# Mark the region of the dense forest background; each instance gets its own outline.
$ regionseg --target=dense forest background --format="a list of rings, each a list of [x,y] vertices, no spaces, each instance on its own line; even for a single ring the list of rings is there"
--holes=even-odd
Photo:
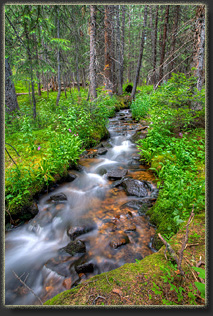
[[[134,82],[134,86],[144,84],[153,84],[155,89],[171,77],[172,72],[189,74],[194,66],[194,72],[198,78],[197,86],[200,91],[205,79],[204,67],[205,57],[204,45],[205,41],[205,31],[204,6],[188,5],[91,5],[5,5],[5,42],[6,78],[13,72],[14,80],[23,80],[31,93],[31,101],[33,105],[33,117],[37,117],[35,93],[41,96],[41,91],[58,91],[56,105],[58,105],[62,89],[66,92],[65,87],[76,86],[80,94],[80,86],[89,86],[91,100],[97,96],[96,89],[101,86],[110,94],[122,94],[122,84],[128,82]],[[6,111],[10,112],[18,107],[17,101],[7,102],[7,90],[9,82],[6,86]],[[133,98],[135,92],[133,88]]]

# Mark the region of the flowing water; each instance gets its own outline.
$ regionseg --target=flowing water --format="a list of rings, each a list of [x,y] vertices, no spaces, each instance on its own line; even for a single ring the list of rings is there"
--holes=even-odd
[[[110,138],[104,142],[104,147],[108,150],[105,154],[98,149],[89,150],[87,157],[80,159],[80,171],[72,170],[76,177],[74,181],[60,185],[55,191],[41,197],[38,204],[39,212],[31,221],[6,233],[5,260],[5,305],[33,305],[40,304],[38,297],[44,302],[57,294],[78,284],[94,275],[117,268],[128,262],[135,262],[136,259],[140,260],[155,251],[152,247],[152,241],[155,231],[153,227],[149,224],[148,219],[141,211],[141,206],[155,200],[149,197],[156,189],[154,176],[146,167],[140,164],[137,147],[131,141],[132,134],[142,126],[132,120],[130,110],[121,110],[109,122],[108,129],[110,133]],[[115,169],[120,171],[128,170],[124,178],[142,181],[146,180],[152,186],[147,195],[148,199],[126,193],[120,180],[111,180],[106,173]],[[86,249],[71,254],[60,248],[66,247],[72,240],[81,241]],[[67,199],[55,202],[50,199],[51,195],[64,193]]]

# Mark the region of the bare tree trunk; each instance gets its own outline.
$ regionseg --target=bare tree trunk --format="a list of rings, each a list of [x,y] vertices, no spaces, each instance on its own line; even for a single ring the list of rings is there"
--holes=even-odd
[[[112,34],[111,37],[111,47],[110,51],[111,65],[111,73],[112,89],[112,93],[116,93],[117,91],[117,80],[116,71],[115,56],[116,38],[114,20],[115,10],[115,6],[110,6],[110,22]]]
[[[204,70],[205,50],[205,6],[203,5],[199,5],[197,9],[196,16],[196,33],[195,37],[196,43],[196,61],[195,65],[197,69],[197,74],[196,74],[198,78],[197,83],[197,88],[200,92],[202,88],[202,84],[204,83],[205,76],[204,78]]]
[[[66,86],[67,86],[66,81],[66,76],[64,73],[63,80],[63,84],[65,96],[67,99]]]
[[[96,73],[96,7],[95,5],[91,5],[90,8],[90,32],[90,68],[89,66],[90,74],[90,88],[91,100],[97,98],[97,94],[96,87],[97,89]]]
[[[39,72],[37,69],[36,73],[38,88],[38,95],[41,96],[41,89],[40,76]],[[34,32],[33,37],[35,45],[36,57],[37,64],[39,64],[38,51],[37,46],[37,42],[35,33]]]
[[[120,27],[120,20],[119,9],[119,5],[116,5],[116,22],[117,40],[117,52],[118,70],[118,95],[121,95],[123,91],[122,90],[122,82],[121,75],[122,77],[121,68],[121,44]]]
[[[172,41],[171,48],[172,52],[170,70],[170,76],[169,76],[171,79],[171,74],[174,67],[174,56],[176,40],[176,35],[178,26],[178,22],[179,16],[180,5],[177,5],[176,8],[175,17],[175,21],[173,26],[172,37]]]
[[[163,35],[163,39],[161,53],[160,65],[159,76],[159,83],[162,80],[163,76],[163,64],[165,56],[166,39],[167,37],[167,30],[169,14],[169,6],[168,4],[166,8],[165,19]]]
[[[110,55],[112,43],[112,26],[110,17],[111,13],[111,7],[110,5],[106,5],[105,8],[105,20],[104,18],[105,26],[105,59],[104,76],[104,80],[105,88],[108,92],[108,94],[112,96],[112,90],[113,86],[112,81],[112,60]]]
[[[145,38],[146,29],[147,17],[147,5],[145,5],[144,18],[144,22],[142,35],[141,40],[140,51],[137,66],[135,78],[133,88],[131,95],[132,100],[134,99],[136,91],[136,89],[138,82],[140,72],[142,61],[143,53]]]
[[[86,69],[82,68],[82,87],[85,88],[86,88],[86,83],[85,74],[85,70]]]
[[[60,98],[61,92],[61,77],[60,60],[60,49],[58,46],[57,56],[58,72],[58,91],[56,103],[56,106],[58,106]],[[57,5],[57,37],[59,40],[60,36],[60,24],[59,13],[59,9]]]
[[[78,55],[79,53],[78,44],[77,40],[78,42],[77,35],[76,38],[76,74],[77,88],[80,96],[80,86],[79,71],[79,66]]]
[[[5,100],[6,112],[10,113],[16,110],[19,110],[19,106],[17,100],[16,92],[15,91],[15,87],[13,82],[11,79],[12,73],[7,57],[5,60]]]
[[[156,68],[157,54],[157,37],[158,21],[158,13],[159,7],[160,6],[156,5],[155,22],[155,28],[154,37],[153,54],[153,82],[154,88],[157,80]]]
[[[131,41],[131,13],[129,10],[129,14],[128,29],[128,72],[127,76],[128,82],[131,82],[132,78],[131,74],[132,62],[130,61],[131,57],[131,46],[133,46],[135,42]],[[130,44],[132,43],[132,45]]]
[[[28,88],[29,100],[31,106],[32,104],[31,94],[30,85],[30,80],[29,82]]]
[[[121,32],[122,30],[121,41],[121,85],[123,88],[123,80],[124,64],[124,51],[125,35],[125,12],[126,14],[125,9],[125,5],[122,5],[122,28]],[[123,93],[123,90],[122,91]]]

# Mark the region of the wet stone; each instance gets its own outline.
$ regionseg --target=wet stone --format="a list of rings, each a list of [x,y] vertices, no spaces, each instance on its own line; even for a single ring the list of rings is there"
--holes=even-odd
[[[144,183],[138,180],[130,179],[125,179],[122,183],[122,185],[124,188],[127,195],[131,195],[140,197],[144,197],[148,195],[148,193],[145,187]]]
[[[80,258],[84,255],[82,254],[75,257],[70,256],[64,249],[60,249],[58,252],[58,254],[54,257],[48,260],[45,264],[46,268],[47,268],[55,272],[60,275],[65,277],[69,277],[70,275],[70,266],[71,266],[75,263],[79,262]]]
[[[139,140],[142,139],[146,138],[147,134],[147,132],[145,131],[136,131],[134,135],[132,136],[130,140],[134,143]]]
[[[122,205],[122,208],[127,207],[137,210],[139,210],[144,203],[143,201],[138,200],[134,201],[136,200],[132,201],[130,201]]]
[[[124,231],[126,233],[133,231],[136,231],[136,226],[133,224],[129,225]]]
[[[86,251],[86,247],[84,242],[80,240],[75,240],[77,241],[72,241],[65,247],[61,249],[63,249],[69,254],[72,256],[76,254],[77,253],[85,253]]]
[[[148,205],[147,204],[143,204],[139,210],[138,209],[138,213],[140,216],[146,214],[146,213],[148,210]]]
[[[99,148],[97,152],[98,152],[99,155],[105,155],[103,154],[107,153],[108,150],[105,148]]]
[[[67,200],[67,196],[63,193],[56,193],[58,194],[51,195],[49,199],[49,200],[53,202],[57,202],[66,201]]]
[[[123,181],[123,179],[115,181],[110,185],[110,189],[111,188],[119,187],[122,183]]]
[[[110,242],[110,246],[115,249],[116,249],[121,246],[124,245],[128,244],[130,241],[128,236],[124,233],[117,233],[116,235],[116,232],[114,236],[113,236],[111,241]]]
[[[98,174],[102,176],[107,173],[107,170],[105,168],[101,168],[98,170]]]
[[[94,267],[93,263],[84,263],[86,264],[82,264],[75,267],[75,269],[78,274],[81,273],[90,273],[94,271]]]
[[[126,169],[114,169],[112,170],[107,173],[107,177],[111,180],[118,180],[123,178],[128,172],[128,170]]]
[[[67,232],[67,233],[71,240],[73,240],[79,236],[87,233],[93,230],[94,228],[95,230],[95,226],[80,226],[76,227],[71,227]]]

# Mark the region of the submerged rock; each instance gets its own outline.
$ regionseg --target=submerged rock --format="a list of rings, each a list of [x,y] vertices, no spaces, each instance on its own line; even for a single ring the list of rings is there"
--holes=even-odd
[[[86,251],[86,247],[84,242],[80,240],[75,240],[77,241],[72,241],[66,246],[62,248],[64,250],[69,254],[72,256],[77,253],[85,253]]]
[[[114,237],[113,235],[111,242],[110,240],[110,246],[115,249],[116,249],[121,246],[129,243],[130,241],[128,236],[124,233],[115,233]]]
[[[89,226],[82,226],[72,227],[69,229],[68,229],[67,233],[71,240],[73,240],[79,236],[87,233],[91,231],[97,227],[93,225]]]
[[[130,201],[122,205],[122,208],[128,207],[136,210],[139,210],[144,203],[143,201],[139,200],[132,200],[134,201]]]
[[[144,197],[148,195],[148,193],[145,186],[144,182],[138,181],[140,180],[129,179],[125,179],[122,183],[122,187],[123,185],[125,192],[128,194],[126,195],[131,195],[140,197]]]
[[[56,193],[58,194],[51,195],[48,201],[49,201],[49,200],[53,202],[57,202],[66,201],[67,200],[67,196],[63,193]]]
[[[108,150],[105,148],[99,148],[97,152],[99,155],[105,155],[103,154],[107,153]]]
[[[72,277],[72,283],[75,283],[78,278],[78,276],[73,268],[73,273],[71,274],[70,270],[70,266],[72,266],[76,263],[77,265],[79,261],[84,255],[83,253],[79,254],[76,256],[70,256],[62,247],[60,250],[59,248],[58,254],[54,257],[48,260],[45,264],[46,268],[47,268],[53,271],[62,276],[67,277]]]

